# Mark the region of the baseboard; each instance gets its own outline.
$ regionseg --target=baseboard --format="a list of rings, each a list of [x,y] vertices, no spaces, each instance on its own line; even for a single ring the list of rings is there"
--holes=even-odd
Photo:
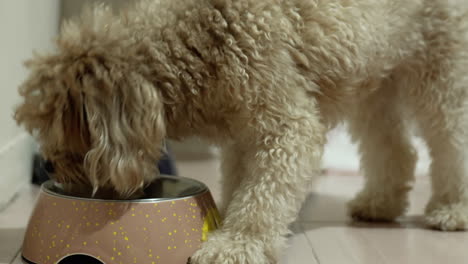
[[[33,153],[35,149],[35,144],[33,139],[28,134],[24,133],[19,135],[0,149],[0,167],[1,171],[0,182],[0,211],[5,208],[18,192],[20,190],[31,181],[32,169],[32,163]]]

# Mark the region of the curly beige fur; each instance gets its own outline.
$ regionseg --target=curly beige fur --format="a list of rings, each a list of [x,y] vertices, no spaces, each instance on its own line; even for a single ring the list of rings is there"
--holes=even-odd
[[[353,218],[369,220],[393,220],[405,212],[414,172],[416,157],[407,137],[407,121],[414,121],[431,150],[432,164],[433,196],[425,212],[428,225],[445,230],[468,228],[468,169],[464,163],[467,153],[467,95],[468,41],[467,2],[462,0],[361,0],[357,1],[291,0],[146,0],[116,16],[105,5],[86,9],[81,19],[64,25],[55,54],[35,58],[29,64],[33,74],[20,89],[25,101],[17,110],[16,119],[38,138],[44,154],[57,168],[56,178],[62,182],[92,186],[96,192],[101,188],[112,188],[122,196],[130,196],[155,177],[154,164],[159,158],[164,138],[204,137],[223,148],[225,219],[223,225],[192,258],[193,263],[259,264],[276,263],[288,226],[295,218],[312,180],[318,173],[326,132],[341,121],[349,121],[351,134],[359,144],[362,156],[362,168],[367,180],[365,188],[350,204],[350,213]]]

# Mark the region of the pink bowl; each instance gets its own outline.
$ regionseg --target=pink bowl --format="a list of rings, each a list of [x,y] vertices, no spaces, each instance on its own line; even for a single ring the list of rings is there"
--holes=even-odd
[[[25,236],[23,248],[23,260],[28,263],[39,264],[97,263],[114,264],[186,264],[188,259],[206,239],[208,233],[219,226],[219,215],[212,197],[207,187],[203,184],[195,180],[179,177],[162,176],[145,190],[145,199],[127,201],[121,200],[104,200],[66,196],[58,185],[51,181],[43,185],[34,211],[31,217]]]

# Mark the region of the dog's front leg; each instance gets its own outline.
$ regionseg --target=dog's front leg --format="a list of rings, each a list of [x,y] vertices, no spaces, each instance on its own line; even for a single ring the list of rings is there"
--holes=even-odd
[[[276,116],[270,119],[263,118],[244,131],[242,136],[237,139],[237,143],[244,151],[241,158],[245,175],[243,175],[240,185],[234,192],[226,213],[222,228],[211,235],[209,239],[193,257],[191,263],[198,264],[268,264],[277,263],[278,254],[284,246],[284,236],[289,232],[288,225],[294,221],[307,192],[312,178],[317,175],[324,142],[324,129],[316,116],[302,116],[290,114],[280,117]]]

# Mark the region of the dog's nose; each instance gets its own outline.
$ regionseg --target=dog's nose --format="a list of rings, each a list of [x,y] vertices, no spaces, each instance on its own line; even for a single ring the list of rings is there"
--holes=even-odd
[[[52,163],[53,162],[46,160],[48,161],[46,161],[43,163],[44,169],[46,172],[52,174],[50,173],[54,173],[55,169],[54,171],[54,167]]]

